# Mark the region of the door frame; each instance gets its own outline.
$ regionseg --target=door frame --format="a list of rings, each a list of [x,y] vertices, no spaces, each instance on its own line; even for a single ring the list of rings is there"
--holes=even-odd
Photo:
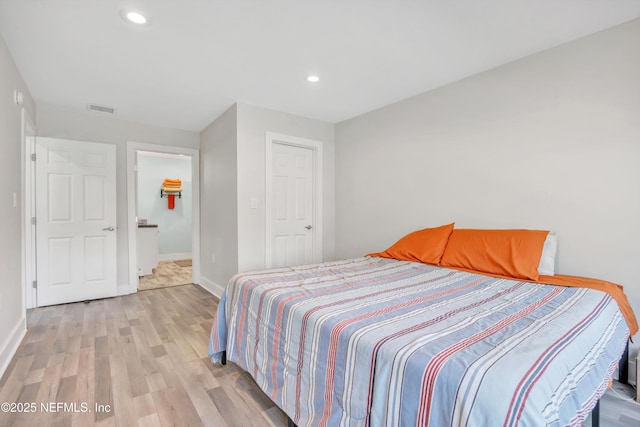
[[[136,204],[137,183],[135,173],[137,151],[143,151],[191,156],[192,186],[193,195],[192,200],[192,281],[195,285],[200,283],[200,189],[199,150],[191,148],[129,141],[127,145],[127,204],[128,214],[127,218],[129,261],[129,282],[128,293],[136,293],[138,289],[137,250],[137,231]]]
[[[322,141],[320,141],[266,131],[265,137],[266,142],[265,149],[265,216],[266,222],[265,231],[265,268],[271,268],[273,263],[272,238],[273,228],[272,224],[273,218],[273,187],[272,183],[273,165],[273,148],[274,144],[288,145],[312,150],[313,163],[312,167],[313,187],[313,201],[314,205],[313,212],[313,263],[319,263],[323,261],[323,150]]]
[[[35,214],[35,204],[32,202],[35,194],[35,181],[33,177],[35,166],[31,156],[35,153],[35,141],[31,145],[26,138],[37,136],[37,131],[34,122],[25,108],[22,108],[21,114],[22,118],[21,143],[22,159],[22,181],[21,196],[22,202],[21,206],[22,210],[22,246],[24,250],[22,257],[23,299],[23,310],[37,307],[37,293],[33,286],[33,281],[37,279],[35,270],[37,261],[36,254],[35,227],[31,219]]]

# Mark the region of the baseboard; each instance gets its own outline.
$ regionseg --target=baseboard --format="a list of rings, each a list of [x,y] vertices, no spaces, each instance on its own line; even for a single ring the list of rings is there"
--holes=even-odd
[[[192,257],[192,253],[174,253],[170,254],[159,254],[158,256],[158,260],[161,261],[174,261],[178,260],[191,259]]]
[[[0,378],[4,375],[5,371],[10,363],[18,348],[27,331],[25,324],[25,318],[21,317],[18,323],[3,344],[0,350]]]
[[[219,298],[221,298],[222,295],[224,291],[224,287],[223,287],[212,281],[202,276],[200,278],[200,283],[199,285],[209,292],[215,296]]]

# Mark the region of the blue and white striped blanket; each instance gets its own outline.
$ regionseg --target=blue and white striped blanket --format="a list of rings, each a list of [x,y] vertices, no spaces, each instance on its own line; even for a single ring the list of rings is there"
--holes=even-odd
[[[228,359],[250,373],[261,389],[300,426],[540,426],[580,425],[605,390],[627,341],[629,330],[615,301],[602,291],[546,285],[497,278],[404,261],[366,257],[351,260],[241,274],[232,278],[221,299],[211,335],[209,354],[216,363],[225,349]]]

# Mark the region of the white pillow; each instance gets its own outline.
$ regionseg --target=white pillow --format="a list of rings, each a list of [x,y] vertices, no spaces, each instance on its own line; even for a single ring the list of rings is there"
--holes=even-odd
[[[538,273],[541,275],[553,276],[555,272],[555,262],[557,250],[558,242],[558,238],[556,233],[550,231],[547,236],[544,243],[542,252],[538,268]]]

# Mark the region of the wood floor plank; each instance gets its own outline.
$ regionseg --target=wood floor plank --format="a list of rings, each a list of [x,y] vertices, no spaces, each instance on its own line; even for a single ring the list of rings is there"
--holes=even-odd
[[[124,357],[127,374],[132,396],[135,397],[149,393],[149,389],[147,383],[144,369],[143,369],[139,355],[133,335],[120,336],[121,349]]]
[[[61,378],[56,396],[52,403],[55,405],[50,405],[52,412],[51,426],[58,426],[63,427],[71,425],[74,412],[82,409],[76,398],[76,389],[77,379],[76,375],[71,377]],[[59,406],[60,403],[64,406]]]
[[[105,335],[103,336],[96,336],[94,340],[95,354],[96,359],[103,357],[108,357],[110,352],[109,347],[109,338]]]
[[[21,390],[22,386],[34,371],[29,369],[33,363],[35,356],[33,354],[20,357],[17,353],[4,375],[2,386],[0,389],[0,402],[14,402]]]
[[[43,336],[42,340],[37,343],[33,350],[34,358],[33,362],[30,368],[31,370],[35,370],[47,367],[49,364],[49,360],[52,355],[56,336],[56,326],[49,325]]]
[[[171,360],[168,355],[157,359],[159,370],[162,375],[162,381],[166,384],[166,388],[171,388],[180,387],[180,381],[176,373],[176,368]]]
[[[24,384],[29,384],[40,383],[42,380],[44,376],[45,372],[45,368],[31,371],[30,370],[27,376],[24,380]]]
[[[157,372],[147,376],[147,382],[151,393],[152,392],[167,388],[167,386],[163,376],[161,372]]]
[[[221,414],[216,413],[214,414],[209,414],[201,417],[202,422],[204,426],[227,427],[230,425],[223,419]],[[282,424],[283,427],[287,424]]]
[[[70,351],[64,353],[64,358],[62,370],[61,375],[63,377],[77,376],[78,372],[78,366],[80,353],[78,348],[78,351]]]
[[[99,301],[100,307],[96,308],[94,307],[96,311],[94,313],[93,318],[95,322],[94,331],[95,336],[107,336],[106,321],[106,312],[105,305],[103,301]]]
[[[40,382],[37,394],[33,402],[40,406],[43,403],[54,402],[58,393],[62,365],[53,365],[53,366],[46,368],[41,382]],[[39,408],[36,413],[28,416],[29,421],[28,425],[41,426],[49,426],[52,422],[52,413],[44,411]]]
[[[218,413],[217,408],[210,399],[206,391],[210,385],[217,386],[217,382],[209,372],[203,372],[200,368],[201,359],[187,362],[182,362],[183,355],[182,348],[173,343],[167,343],[167,349],[168,355],[173,364],[176,368],[176,377],[181,383],[182,388],[186,391],[196,411],[200,417]]]
[[[145,319],[140,320],[140,329],[144,332],[146,339],[150,346],[154,346],[161,345],[162,341],[160,337],[157,329],[152,322],[152,318],[148,317],[143,318]]]
[[[228,425],[233,427],[246,426],[250,424],[250,420],[242,411],[238,410],[229,396],[221,386],[207,391],[212,401],[216,406],[218,410],[226,421]]]
[[[156,414],[156,409],[151,392],[143,395],[135,397],[133,400],[134,406],[138,420],[152,414]]]
[[[249,397],[245,400],[250,402],[256,406],[260,411],[265,411],[275,406],[273,402],[263,393],[257,393],[256,387],[254,382],[249,375],[240,375],[235,382],[236,390],[243,392],[243,395]]]
[[[157,391],[152,394],[158,413],[159,418],[162,426],[201,426],[202,423],[196,411],[185,392],[179,388],[171,388]]]
[[[0,414],[0,425],[5,426],[14,425],[27,424],[32,416],[32,412],[6,412],[2,411]],[[38,392],[40,384],[36,383],[34,384],[25,385],[21,390],[17,398],[10,402],[25,403],[34,402]],[[31,411],[31,407],[27,410]]]
[[[152,347],[148,343],[147,337],[142,326],[135,326],[131,327],[133,339],[134,339],[139,360],[145,375],[147,377],[159,371],[159,367],[157,366],[156,357]]]
[[[161,425],[161,422],[159,418],[157,413],[153,413],[153,414],[148,415],[137,420],[137,426],[140,427],[157,427]]]
[[[116,419],[116,425],[122,426],[134,424],[138,417],[137,417],[133,399],[133,397],[128,375],[125,370],[125,375],[119,374],[112,376],[113,398],[113,412]]]
[[[111,379],[111,373],[109,356],[100,354],[100,356],[96,348],[95,356],[94,367],[94,403],[102,405],[113,405],[113,393]],[[113,416],[113,413],[101,411],[100,412],[96,411],[94,415],[96,421]]]
[[[85,402],[89,407],[92,412],[82,412],[73,415],[72,426],[83,426],[92,425],[95,418],[93,412],[95,408],[94,390],[95,384],[95,349],[92,347],[81,348],[78,354],[78,371],[76,385],[76,398],[78,402]]]
[[[56,365],[63,365],[64,360],[66,356],[66,354],[62,352],[58,353],[54,353],[49,356],[46,366],[48,367]]]
[[[55,401],[59,386],[61,375],[62,365],[53,365],[46,368],[45,373],[36,397],[37,402],[48,402]]]
[[[96,427],[117,427],[115,417],[108,417],[110,418],[105,418],[101,420],[96,421],[94,425]]]
[[[270,425],[275,426],[288,426],[288,418],[284,412],[274,405],[274,406],[264,411],[264,415],[269,422],[270,420]]]

